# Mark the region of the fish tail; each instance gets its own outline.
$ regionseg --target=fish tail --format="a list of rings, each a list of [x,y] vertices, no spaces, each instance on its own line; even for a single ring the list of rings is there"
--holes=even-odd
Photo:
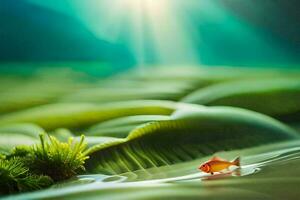
[[[240,164],[240,157],[235,158],[232,162],[232,164],[238,166],[239,168]]]

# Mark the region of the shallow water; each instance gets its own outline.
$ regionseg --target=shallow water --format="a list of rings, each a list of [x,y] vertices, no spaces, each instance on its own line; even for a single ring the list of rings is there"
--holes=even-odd
[[[112,175],[112,176],[100,174],[84,175],[78,176],[79,181],[89,181],[90,184],[101,183],[105,184],[110,183],[129,183],[127,182],[143,184],[152,183],[162,183],[188,181],[193,181],[219,179],[237,176],[247,176],[256,173],[263,173],[265,167],[276,165],[284,164],[292,160],[300,159],[300,147],[291,147],[284,149],[277,150],[270,152],[261,153],[259,154],[242,157],[242,166],[238,169],[233,167],[230,172],[226,173],[219,173],[212,175],[202,172],[191,173],[186,175],[180,175],[172,177],[164,178],[156,178],[158,173],[160,177],[164,177],[163,174],[165,170],[153,169],[157,172],[153,173],[150,172],[151,169],[147,170],[140,170],[135,172],[127,173],[120,175]],[[146,179],[147,176],[149,180],[144,180],[139,180],[139,176],[143,176],[143,179]],[[185,171],[194,170],[192,169],[188,169]],[[197,169],[197,165],[195,165],[195,169]],[[167,172],[164,176],[168,176]]]
[[[206,185],[215,183],[226,191],[232,189],[232,185],[238,184],[238,187],[261,187],[254,182],[257,181],[264,183],[274,179],[276,184],[282,181],[276,181],[278,177],[278,170],[277,171],[277,177],[272,177],[273,171],[277,167],[280,172],[286,170],[293,161],[300,162],[300,140],[291,141],[246,149],[240,151],[220,152],[216,154],[222,158],[235,157],[239,152],[241,155],[241,167],[238,173],[228,173],[211,175],[198,171],[197,167],[204,161],[211,157],[208,157],[170,166],[165,166],[116,175],[95,174],[81,175],[77,177],[77,179],[56,185],[51,188],[31,193],[9,196],[3,199],[66,199],[71,198],[80,199],[82,195],[86,194],[90,197],[100,197],[97,195],[108,195],[108,199],[116,192],[121,190],[132,194],[133,190],[151,190],[151,188],[159,188],[164,191],[174,191],[174,188],[184,186],[193,191],[192,195],[199,195],[197,191],[197,187],[201,187],[201,195],[210,195],[212,194],[200,185]],[[279,178],[297,183],[298,179],[293,180],[290,172],[288,178],[284,177]],[[246,188],[246,195],[250,192],[256,190]],[[258,178],[257,180],[249,179],[243,179],[243,177]],[[236,180],[238,182],[221,182],[226,181]],[[130,198],[128,195],[125,199]],[[282,184],[286,184],[283,180]],[[254,186],[248,183],[254,184]],[[244,189],[240,191],[244,192]]]

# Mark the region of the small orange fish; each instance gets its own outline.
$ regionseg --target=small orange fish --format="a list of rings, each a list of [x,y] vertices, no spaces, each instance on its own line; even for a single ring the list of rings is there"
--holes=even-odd
[[[207,173],[211,173],[212,175],[216,172],[222,172],[222,171],[227,169],[232,166],[235,166],[240,167],[240,157],[238,157],[232,161],[227,161],[218,157],[214,156],[212,159],[202,164],[198,169],[202,171]]]

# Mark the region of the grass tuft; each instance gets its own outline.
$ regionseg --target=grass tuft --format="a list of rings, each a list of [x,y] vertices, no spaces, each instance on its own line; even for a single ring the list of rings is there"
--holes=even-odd
[[[29,168],[26,167],[23,163],[22,159],[20,158],[13,158],[9,160],[6,160],[0,159],[0,194],[8,194],[17,192],[37,190],[42,188],[47,187],[53,184],[53,182],[51,178],[46,176],[40,175],[33,175],[29,172]]]
[[[86,149],[87,145],[84,141],[84,136],[81,137],[79,142],[75,142],[73,138],[69,138],[68,142],[61,142],[52,136],[48,136],[48,140],[46,140],[45,135],[40,135],[40,139],[41,143],[33,146],[30,152],[27,156],[27,164],[31,171],[37,174],[50,176],[54,181],[60,181],[68,179],[84,171],[85,170],[84,166],[85,160],[89,158],[83,153]]]

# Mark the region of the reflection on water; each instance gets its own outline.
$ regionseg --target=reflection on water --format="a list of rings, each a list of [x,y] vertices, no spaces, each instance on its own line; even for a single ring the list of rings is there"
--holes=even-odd
[[[242,157],[242,167],[234,169],[227,173],[221,173],[213,175],[201,172],[197,172],[193,169],[184,169],[192,172],[186,175],[178,176],[180,174],[180,168],[178,168],[178,172],[176,176],[170,176],[170,174],[167,174],[168,170],[161,170],[158,168],[151,172],[149,170],[145,170],[118,175],[105,175],[101,174],[85,175],[78,176],[79,180],[89,180],[89,184],[99,184],[124,183],[128,182],[133,183],[142,184],[180,182],[185,182],[198,181],[220,179],[232,177],[243,176],[249,175],[263,171],[266,166],[276,165],[300,158],[300,147],[293,147],[259,154],[250,156],[246,156]],[[197,169],[197,166],[194,167]]]
[[[215,191],[215,186],[222,186],[218,188],[227,194],[232,191],[239,192],[234,194],[243,195],[263,195],[263,199],[267,198],[261,193],[254,192],[263,185],[272,183],[274,188],[273,192],[279,191],[274,195],[280,195],[282,191],[282,185],[291,184],[286,187],[295,190],[299,184],[298,177],[300,172],[297,173],[291,172],[287,179],[285,175],[282,179],[282,170],[275,170],[283,167],[279,165],[284,165],[284,169],[288,166],[294,168],[296,162],[290,162],[300,158],[300,140],[294,140],[286,142],[240,150],[227,152],[219,152],[218,156],[228,159],[235,157],[239,154],[241,155],[241,168],[230,173],[218,174],[212,175],[200,172],[197,168],[199,163],[203,162],[205,158],[173,165],[154,168],[127,173],[119,175],[107,175],[101,174],[81,175],[77,177],[77,180],[69,181],[67,183],[57,184],[53,187],[48,189],[26,194],[22,194],[19,196],[13,196],[6,198],[14,200],[19,199],[49,199],[59,197],[65,197],[69,195],[71,199],[76,195],[83,196],[88,193],[98,199],[98,194],[104,195],[107,194],[115,194],[111,191],[126,191],[131,189],[135,192],[143,188],[142,192],[149,191],[153,188],[159,189],[163,188],[165,189],[170,188],[171,193],[179,185],[184,186],[186,182],[189,187],[188,191],[194,192],[195,197],[201,195],[209,195]],[[243,176],[253,175],[257,178],[251,179],[252,176],[243,179],[238,176]],[[200,188],[202,180],[206,189]],[[186,190],[183,190],[183,191],[186,196]],[[296,166],[300,163],[298,160]],[[118,195],[116,199],[120,199]],[[273,177],[273,172],[276,175]],[[273,179],[270,183],[270,178]]]

